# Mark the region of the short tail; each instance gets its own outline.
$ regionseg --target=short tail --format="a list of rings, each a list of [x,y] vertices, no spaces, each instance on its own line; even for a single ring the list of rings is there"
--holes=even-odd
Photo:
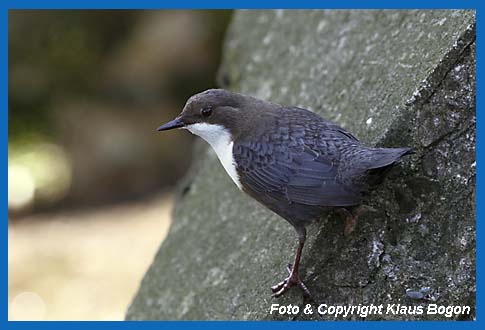
[[[371,166],[367,170],[367,182],[369,186],[374,186],[379,184],[383,181],[386,174],[401,157],[415,153],[414,149],[408,148],[381,148],[379,149],[374,149],[373,157],[374,159],[370,162]]]
[[[383,168],[381,167],[386,167],[393,164],[401,158],[407,155],[413,154],[416,152],[411,148],[378,148],[373,150],[371,158],[369,170]]]

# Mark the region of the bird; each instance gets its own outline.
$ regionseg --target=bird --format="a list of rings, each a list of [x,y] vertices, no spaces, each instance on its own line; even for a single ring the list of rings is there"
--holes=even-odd
[[[345,129],[311,111],[296,106],[285,106],[246,95],[222,89],[210,89],[194,95],[188,99],[181,113],[173,120],[158,127],[158,132],[173,129],[185,129],[205,140],[212,147],[226,172],[238,188],[281,217],[294,227],[298,240],[293,263],[286,268],[289,274],[284,280],[271,287],[274,297],[279,297],[294,286],[299,287],[307,298],[311,297],[311,292],[299,276],[299,266],[307,234],[306,226],[328,212],[336,209],[346,217],[345,233],[352,232],[362,208],[363,198],[369,191],[401,157],[414,153],[411,148],[374,148],[366,146]]]

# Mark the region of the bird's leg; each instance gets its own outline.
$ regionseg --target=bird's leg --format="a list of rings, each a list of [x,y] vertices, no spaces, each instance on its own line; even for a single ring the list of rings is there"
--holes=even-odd
[[[298,233],[299,240],[293,265],[288,264],[287,268],[289,275],[285,280],[272,287],[273,295],[275,297],[279,297],[287,291],[293,286],[298,285],[303,292],[304,296],[308,297],[312,296],[306,286],[301,280],[299,276],[299,265],[301,257],[302,252],[306,238],[306,231],[303,227],[302,229],[297,229]]]
[[[356,226],[357,222],[357,217],[353,215],[351,211],[345,208],[341,208],[336,211],[343,217],[344,217],[345,222],[344,227],[344,235],[347,236],[351,234],[354,230]]]
[[[361,205],[356,208],[352,209],[352,211],[346,208],[342,208],[338,209],[339,213],[343,216],[345,217],[344,235],[349,236],[354,230],[356,226],[358,218],[364,213],[368,211],[375,212],[377,211],[373,208],[369,206],[365,205]]]

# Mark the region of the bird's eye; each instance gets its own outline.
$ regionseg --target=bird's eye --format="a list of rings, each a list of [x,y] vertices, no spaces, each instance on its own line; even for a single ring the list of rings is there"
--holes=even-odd
[[[212,108],[208,107],[204,108],[203,107],[200,111],[201,115],[204,117],[208,117],[210,116],[212,112]]]

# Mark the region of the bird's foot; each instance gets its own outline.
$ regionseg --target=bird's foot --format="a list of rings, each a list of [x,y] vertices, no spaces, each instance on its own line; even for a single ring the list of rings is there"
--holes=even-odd
[[[378,211],[377,210],[370,206],[366,205],[361,205],[356,209],[355,209],[353,213],[350,213],[350,211],[346,217],[344,231],[344,236],[348,236],[354,231],[357,224],[357,221],[359,217],[368,212],[374,213]]]
[[[357,222],[357,218],[358,217],[350,215],[345,218],[344,233],[345,236],[349,236],[355,229]]]
[[[292,266],[289,264],[287,268],[289,275],[286,279],[275,285],[270,288],[273,292],[273,297],[280,297],[285,293],[293,286],[298,286],[302,290],[304,298],[311,298],[310,291],[300,278],[297,272],[292,272]]]
[[[342,208],[337,210],[337,212],[341,214],[342,218],[343,216],[345,221],[344,226],[344,236],[348,236],[354,231],[357,224],[357,216],[355,216],[348,210],[344,208]]]
[[[349,236],[355,230],[357,223],[358,218],[363,214],[369,212],[377,212],[377,210],[369,206],[365,205],[361,205],[358,207],[352,212],[344,208],[338,209],[338,212],[343,216],[345,220],[344,229],[344,234],[345,236]]]

